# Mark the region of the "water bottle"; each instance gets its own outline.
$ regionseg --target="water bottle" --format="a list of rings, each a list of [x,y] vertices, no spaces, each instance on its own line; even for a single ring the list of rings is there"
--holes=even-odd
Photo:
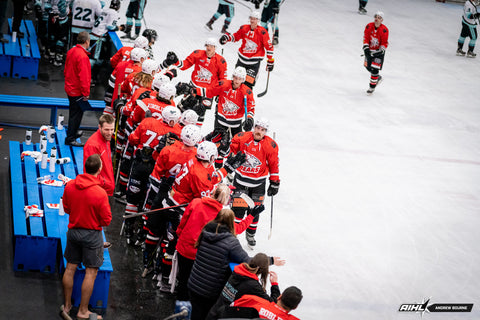
[[[26,132],[25,139],[25,143],[26,145],[30,145],[32,140],[32,129],[27,129]]]
[[[61,113],[58,118],[57,126],[58,130],[63,130],[64,126],[64,117]]]
[[[42,133],[40,143],[40,151],[42,152],[46,152],[47,146],[47,138]]]
[[[52,155],[55,156],[56,159],[57,155],[57,151],[56,147],[52,147],[51,150],[51,157]]]
[[[53,146],[52,151],[50,156],[49,171],[50,172],[55,172],[56,156],[56,148],[54,147]]]
[[[48,129],[47,133],[48,135],[48,142],[50,143],[54,143],[55,141],[55,128],[53,126],[49,126]]]
[[[68,157],[64,157],[66,158],[60,158],[56,160],[56,163],[59,164],[65,164],[70,162],[72,160]]]
[[[41,166],[42,169],[46,169],[47,167],[47,161],[48,155],[46,151],[43,151],[42,155]]]
[[[38,177],[37,180],[37,182],[46,181],[44,180],[49,180],[54,176],[50,175],[46,175],[42,177]]]
[[[63,204],[63,198],[61,197],[59,201],[59,214],[60,216],[64,216],[65,214]]]

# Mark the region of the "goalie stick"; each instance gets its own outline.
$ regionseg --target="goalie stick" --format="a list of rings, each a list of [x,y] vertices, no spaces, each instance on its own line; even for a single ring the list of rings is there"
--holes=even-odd
[[[258,94],[257,97],[262,97],[267,93],[268,89],[269,81],[270,71],[268,71],[266,86],[265,91]]]

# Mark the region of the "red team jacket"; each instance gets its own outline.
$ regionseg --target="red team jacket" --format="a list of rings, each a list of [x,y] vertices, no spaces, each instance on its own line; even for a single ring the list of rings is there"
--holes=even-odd
[[[100,182],[93,175],[87,174],[80,174],[75,179],[68,182],[65,187],[63,195],[63,201],[64,211],[70,215],[68,227],[70,229],[79,228],[93,230],[102,230],[102,226],[108,226],[112,220],[112,216],[107,194],[104,189],[100,186]]]
[[[279,181],[279,165],[278,146],[273,139],[265,135],[263,139],[258,142],[254,141],[253,132],[240,132],[232,138],[230,147],[232,155],[241,151],[246,154],[246,160],[243,165],[236,169],[236,179],[239,184],[249,187],[254,187],[259,185],[264,182],[270,173],[270,181]]]
[[[194,261],[197,250],[194,245],[203,228],[209,221],[213,220],[223,207],[223,205],[210,197],[195,198],[186,208],[179,225],[176,230],[178,240],[176,248],[180,255]],[[235,224],[235,233],[238,234],[242,233],[253,222],[253,215],[249,215],[238,224]]]
[[[216,84],[221,80],[226,79],[227,73],[227,64],[224,58],[220,54],[215,54],[212,58],[208,58],[205,50],[194,50],[185,60],[177,62],[177,67],[184,71],[194,65],[194,70],[191,76],[191,81],[198,87],[209,87]]]
[[[102,169],[101,173],[97,177],[100,183],[100,186],[105,189],[108,195],[113,195],[115,186],[112,161],[110,147],[110,141],[106,141],[101,134],[99,129],[89,138],[85,144],[84,149],[84,161],[83,165],[85,168],[85,162],[88,157],[94,154],[99,154],[101,158],[102,162]]]
[[[242,40],[241,48],[240,46],[238,53],[240,61],[246,64],[253,64],[258,62],[262,60],[265,55],[265,50],[267,55],[267,59],[273,59],[273,54],[274,48],[273,46],[267,30],[263,27],[259,25],[252,31],[250,25],[242,25],[240,29],[231,36],[233,43]]]
[[[132,49],[133,51],[133,47],[124,46],[118,50],[110,59],[110,62],[113,69],[115,69],[118,64],[123,61],[129,60],[130,58],[130,54]]]
[[[381,24],[377,29],[373,21],[366,26],[364,33],[363,43],[369,45],[370,50],[377,50],[381,48],[385,50],[388,46],[388,39],[389,33],[388,29],[385,25]]]
[[[67,95],[73,97],[83,96],[88,97],[90,94],[91,70],[91,66],[88,54],[86,50],[81,45],[77,44],[76,46],[70,49],[67,53],[64,72],[65,82],[64,88]]]
[[[253,96],[252,90],[243,83],[236,91],[232,88],[232,80],[222,80],[217,85],[210,88],[197,88],[197,94],[205,96],[209,98],[219,96],[219,101],[217,107],[218,111],[217,118],[220,124],[229,127],[236,127],[240,126],[245,117],[245,104],[246,102],[247,115],[250,119],[254,117],[255,109],[255,102]]]
[[[175,144],[168,146],[164,147],[157,158],[155,166],[150,177],[160,183],[161,178],[164,177],[176,176],[181,169],[184,163],[188,162],[190,160],[195,158],[196,154],[196,147],[191,150],[185,150],[182,142],[176,142]]]
[[[248,307],[256,309],[259,313],[259,317],[263,319],[278,320],[298,320],[300,319],[288,313],[274,302],[269,301],[260,297],[253,295],[245,295],[240,298],[232,303],[233,306],[244,307]]]

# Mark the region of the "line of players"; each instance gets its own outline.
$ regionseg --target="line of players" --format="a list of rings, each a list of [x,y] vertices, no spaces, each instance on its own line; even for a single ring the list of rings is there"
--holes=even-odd
[[[236,222],[240,222],[251,209],[241,195],[248,195],[258,207],[262,204],[266,195],[275,196],[280,187],[278,145],[268,134],[269,124],[267,119],[255,119],[255,102],[252,90],[263,58],[267,56],[267,72],[274,70],[273,47],[267,31],[259,25],[260,12],[251,12],[250,24],[244,25],[233,35],[222,35],[220,43],[241,41],[237,63],[231,80],[227,80],[227,61],[216,52],[217,40],[210,38],[205,43],[205,50],[196,50],[183,60],[179,60],[174,52],[169,52],[161,64],[149,58],[146,51],[138,47],[123,47],[111,60],[114,70],[110,78],[106,96],[106,106],[104,113],[112,114],[117,118],[115,167],[118,172],[118,191],[115,196],[126,201],[125,214],[130,215],[146,210],[168,208],[160,213],[143,216],[142,228],[135,230],[134,219],[125,219],[125,235],[127,243],[139,245],[143,243],[144,276],[154,269],[154,258],[160,241],[162,252],[155,271],[163,274],[158,283],[166,292],[169,288],[168,281],[176,240],[175,230],[185,209],[182,205],[188,204],[195,198],[210,196],[217,184],[228,177],[235,188],[232,207],[236,217]],[[201,133],[205,112],[216,104],[214,130],[204,137]],[[258,223],[257,214],[245,232],[249,247],[256,246],[255,235]],[[190,83],[172,83],[178,71],[188,69],[194,66]],[[174,99],[180,96],[180,101],[177,106]]]

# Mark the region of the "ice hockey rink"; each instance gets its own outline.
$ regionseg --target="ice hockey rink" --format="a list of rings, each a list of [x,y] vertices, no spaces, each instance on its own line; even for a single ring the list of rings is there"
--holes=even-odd
[[[270,197],[266,201],[266,210],[261,216],[255,251],[283,257],[288,261],[284,267],[272,267],[279,275],[280,289],[296,284],[303,291],[304,300],[292,314],[304,319],[420,319],[422,313],[400,313],[400,304],[421,302],[429,298],[431,303],[474,303],[472,313],[424,313],[424,319],[478,319],[480,303],[480,57],[469,59],[455,55],[461,24],[462,4],[444,4],[429,0],[369,0],[367,16],[357,14],[358,1],[286,0],[279,11],[280,43],[275,49],[275,68],[271,74],[268,94],[256,100],[256,117],[264,116],[271,120],[270,136],[274,131],[280,148],[280,191],[274,200],[273,236],[268,240],[270,221]],[[159,34],[154,54],[160,62],[171,49],[182,59],[195,49],[202,48],[206,37],[219,38],[224,17],[214,23],[214,31],[209,32],[203,27],[217,9],[218,1],[178,0],[174,1],[149,1],[145,15],[148,27],[155,28]],[[362,47],[363,31],[377,9],[384,12],[384,23],[391,32],[382,74],[384,80],[372,96],[366,96],[370,76],[363,66]],[[218,48],[227,60],[230,77],[236,62],[239,43],[228,43]],[[248,9],[237,2],[234,19],[228,31],[233,32],[248,21]],[[254,91],[257,95],[265,89],[266,72],[262,71]],[[209,112],[203,131],[207,133],[213,126],[213,115]],[[191,71],[179,72],[178,80],[188,81]],[[252,3],[241,1],[252,8]]]

